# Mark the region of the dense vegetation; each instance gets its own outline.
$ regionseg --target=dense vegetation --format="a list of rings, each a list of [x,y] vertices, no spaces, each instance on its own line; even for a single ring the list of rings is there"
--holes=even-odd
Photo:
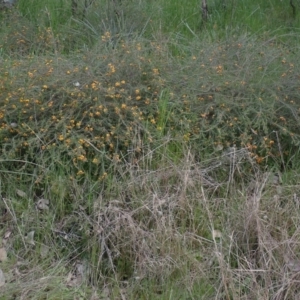
[[[112,1],[20,0],[14,7],[2,6],[0,17],[0,299],[299,299],[299,214],[300,74],[299,26],[298,7],[292,8],[287,1],[208,1],[209,17],[204,22],[198,1],[162,0],[157,1],[117,0]]]

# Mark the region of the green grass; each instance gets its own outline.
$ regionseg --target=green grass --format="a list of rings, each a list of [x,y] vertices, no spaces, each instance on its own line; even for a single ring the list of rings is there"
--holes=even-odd
[[[0,267],[7,281],[0,278],[0,299],[250,299],[297,299],[299,295],[296,274],[299,267],[299,135],[299,15],[294,16],[288,3],[281,1],[225,1],[209,1],[209,19],[203,23],[198,0],[182,5],[182,1],[96,1],[85,9],[84,1],[78,1],[77,10],[73,11],[69,1],[19,1],[15,8],[1,11],[0,18],[0,246]]]

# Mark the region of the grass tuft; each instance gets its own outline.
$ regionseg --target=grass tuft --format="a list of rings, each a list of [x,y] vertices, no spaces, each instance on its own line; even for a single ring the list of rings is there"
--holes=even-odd
[[[284,2],[232,1],[224,6],[222,1],[210,1],[208,21],[203,23],[198,0],[184,5],[179,1],[160,0],[154,3],[139,1],[19,1],[17,6],[0,11],[0,299],[7,299],[193,299],[299,299],[298,273],[300,269],[298,242],[299,196],[299,75],[298,18]]]

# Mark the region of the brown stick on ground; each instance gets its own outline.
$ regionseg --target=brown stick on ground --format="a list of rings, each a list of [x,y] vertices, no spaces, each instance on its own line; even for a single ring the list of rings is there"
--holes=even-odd
[[[202,0],[202,7],[201,5],[202,11],[202,17],[203,21],[206,21],[208,17],[208,8],[206,0]]]

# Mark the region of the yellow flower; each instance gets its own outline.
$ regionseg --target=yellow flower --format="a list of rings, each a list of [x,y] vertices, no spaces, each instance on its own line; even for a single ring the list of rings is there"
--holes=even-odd
[[[92,161],[92,163],[97,164],[99,163],[99,160],[96,158],[95,157]]]
[[[91,87],[93,90],[97,90],[98,86],[98,82],[95,82],[95,81],[91,83]]]
[[[102,181],[104,179],[107,177],[107,173],[105,172],[104,171],[103,175],[98,178],[98,180]]]
[[[286,121],[285,117],[281,116],[280,115],[279,119],[284,122],[286,122]]]
[[[159,75],[159,70],[156,68],[152,70],[154,74],[155,75]]]
[[[80,170],[77,172],[78,177],[79,175],[83,175],[84,173],[84,171]]]
[[[187,133],[183,135],[183,137],[185,141],[189,141],[190,137],[190,133]]]
[[[86,157],[83,155],[79,155],[77,158],[78,160],[83,161],[87,161]]]

